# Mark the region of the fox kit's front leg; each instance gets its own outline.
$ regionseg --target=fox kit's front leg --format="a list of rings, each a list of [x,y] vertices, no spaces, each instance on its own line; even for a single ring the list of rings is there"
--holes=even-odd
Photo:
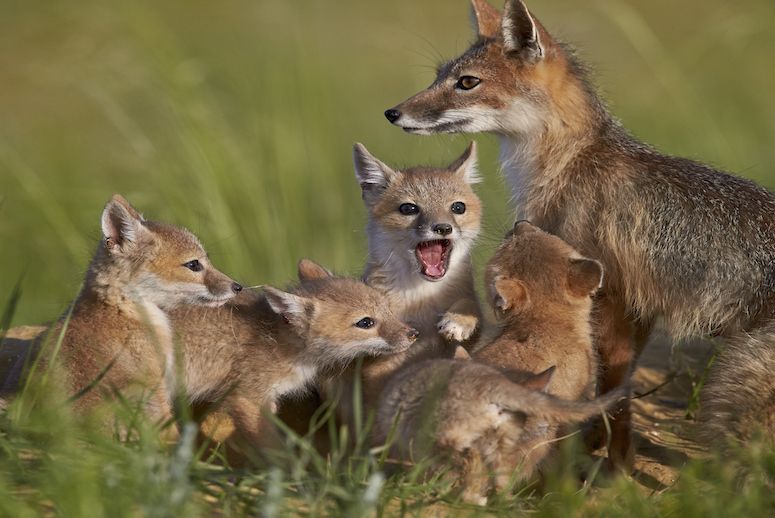
[[[478,304],[474,299],[466,298],[456,301],[441,317],[437,326],[440,334],[449,341],[462,342],[470,340],[478,329],[480,316]]]

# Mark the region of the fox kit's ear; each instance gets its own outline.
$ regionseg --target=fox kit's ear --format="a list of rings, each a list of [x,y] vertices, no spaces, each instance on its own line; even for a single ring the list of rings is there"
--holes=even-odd
[[[504,52],[517,54],[524,59],[534,62],[544,58],[544,49],[540,37],[537,23],[529,12],[522,0],[507,0],[504,11],[501,29],[504,42]]]
[[[482,38],[495,38],[501,26],[501,13],[485,0],[471,0],[472,8],[472,15],[474,28],[477,32],[478,36]]]
[[[101,219],[101,225],[106,247],[109,251],[113,252],[121,250],[125,250],[128,246],[137,241],[141,233],[145,231],[142,223],[143,219],[137,210],[133,207],[121,196],[116,193],[104,208]]]
[[[277,314],[285,318],[286,321],[296,327],[304,328],[309,321],[311,315],[314,309],[314,303],[310,300],[306,298],[279,290],[270,286],[263,286],[263,292],[272,310]]]
[[[568,279],[568,287],[572,294],[583,297],[589,296],[593,294],[602,286],[603,278],[603,267],[598,261],[584,258],[575,258],[570,260]]]
[[[497,278],[494,283],[495,298],[494,305],[500,310],[505,312],[509,310],[520,311],[526,309],[530,302],[527,288],[523,282],[518,280],[505,278]]]
[[[519,384],[530,389],[541,391],[545,391],[551,380],[556,368],[555,366],[552,366],[540,373],[532,375]]]
[[[539,232],[540,229],[527,220],[519,220],[515,222],[513,230],[513,235],[518,236],[534,232]]]
[[[298,264],[298,276],[300,281],[319,279],[335,276],[332,272],[311,260],[307,259],[301,259]]]
[[[375,189],[387,186],[397,174],[392,169],[369,153],[365,146],[359,143],[355,143],[353,150],[353,155],[355,174],[364,194]]]
[[[466,349],[461,346],[457,346],[454,353],[454,359],[463,360],[470,360],[472,359],[470,355],[466,350]]]
[[[462,155],[450,165],[449,169],[453,171],[458,175],[461,176],[466,183],[472,184],[481,182],[481,178],[478,173],[477,150],[477,146],[475,141],[472,141]]]

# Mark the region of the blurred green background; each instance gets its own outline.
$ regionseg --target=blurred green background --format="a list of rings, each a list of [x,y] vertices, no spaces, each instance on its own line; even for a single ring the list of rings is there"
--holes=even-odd
[[[364,212],[352,173],[350,152],[353,141],[361,141],[388,164],[446,164],[464,150],[467,136],[409,137],[387,123],[381,112],[432,82],[435,64],[464,50],[472,38],[467,0],[207,1],[55,1],[3,0],[0,18],[0,298],[6,299],[21,276],[23,295],[13,323],[35,323],[54,318],[74,296],[99,236],[99,211],[113,192],[121,192],[149,217],[185,225],[200,236],[218,266],[248,284],[284,283],[294,276],[296,260],[306,255],[342,272],[359,273],[365,257]],[[597,82],[613,110],[634,133],[669,153],[695,157],[775,187],[775,3],[771,0],[650,0],[543,0],[528,3],[552,33],[574,44],[596,71]],[[511,221],[508,194],[499,175],[494,137],[478,136],[486,181],[478,189],[485,202],[486,222],[476,261],[480,267]]]

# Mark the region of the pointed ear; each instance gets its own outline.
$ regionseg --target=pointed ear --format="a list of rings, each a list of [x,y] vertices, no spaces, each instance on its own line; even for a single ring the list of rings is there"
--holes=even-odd
[[[513,235],[517,236],[540,231],[540,229],[527,220],[519,220],[515,222],[513,230]]]
[[[522,0],[507,0],[504,11],[501,28],[505,52],[517,54],[524,59],[535,63],[544,57],[544,48],[540,39],[538,25],[529,12]]]
[[[477,145],[475,141],[472,141],[462,155],[449,166],[449,169],[461,176],[466,183],[472,184],[481,182],[481,178],[478,173],[478,168]]]
[[[388,185],[396,175],[392,169],[369,153],[365,146],[357,142],[353,148],[353,156],[355,172],[356,177],[364,193],[375,188],[384,187]]]
[[[482,38],[495,38],[501,26],[501,13],[485,0],[471,0],[472,8],[472,16],[474,28],[477,32],[478,36]]]
[[[298,276],[300,281],[319,279],[327,278],[335,276],[332,272],[311,260],[307,259],[301,259],[298,264]]]
[[[454,353],[454,359],[463,360],[470,360],[472,359],[470,355],[466,350],[466,349],[461,346],[457,346]]]
[[[592,295],[602,286],[603,278],[603,267],[598,261],[584,258],[575,258],[570,260],[568,279],[568,287],[570,292],[577,296],[584,297]]]
[[[106,205],[101,216],[101,225],[106,247],[111,252],[125,249],[137,241],[145,229],[142,223],[144,220],[137,210],[133,207],[120,195],[116,194],[112,198]]]
[[[307,298],[296,295],[268,286],[263,286],[263,292],[270,307],[277,314],[284,317],[288,322],[296,327],[305,327],[309,320],[314,308],[314,303]]]
[[[512,310],[515,311],[520,311],[526,308],[530,302],[527,288],[523,282],[518,280],[505,278],[497,278],[494,283],[495,298],[494,304],[499,310],[504,311]]]
[[[545,391],[549,384],[556,369],[555,365],[550,367],[541,373],[531,375],[525,380],[519,383],[521,385],[532,390]]]

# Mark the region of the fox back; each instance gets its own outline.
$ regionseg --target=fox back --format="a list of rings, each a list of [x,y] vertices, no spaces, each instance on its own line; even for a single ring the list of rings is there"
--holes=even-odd
[[[560,238],[544,232],[526,221],[519,221],[509,233],[488,264],[486,271],[486,284],[489,300],[498,318],[501,334],[492,342],[475,352],[474,358],[507,371],[541,372],[551,367],[556,367],[546,392],[564,399],[573,400],[594,398],[598,371],[597,353],[593,341],[591,317],[592,297],[601,286],[603,279],[602,266],[596,261],[583,257]]]

